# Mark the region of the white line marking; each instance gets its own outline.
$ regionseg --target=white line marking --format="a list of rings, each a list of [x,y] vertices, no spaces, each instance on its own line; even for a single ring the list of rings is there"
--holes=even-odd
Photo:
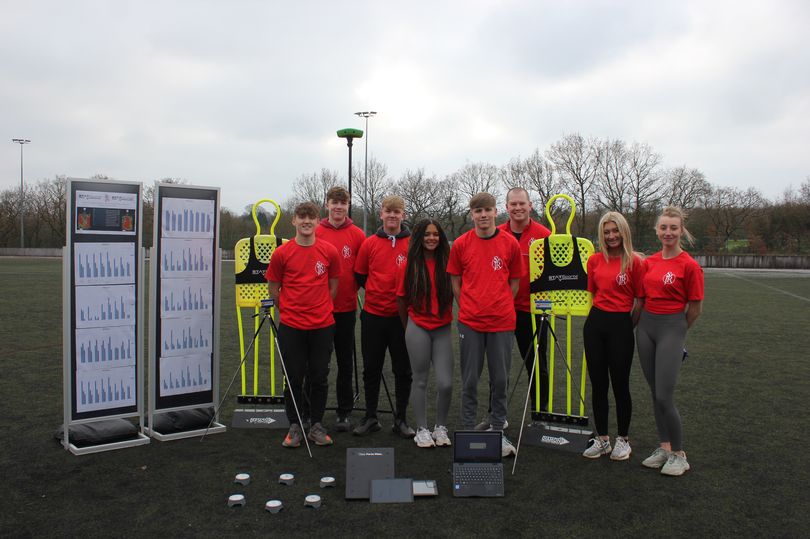
[[[792,297],[808,302],[810,302],[810,298],[791,293],[784,290],[749,279],[740,276],[733,273],[725,272],[723,274],[733,277],[773,290]]]

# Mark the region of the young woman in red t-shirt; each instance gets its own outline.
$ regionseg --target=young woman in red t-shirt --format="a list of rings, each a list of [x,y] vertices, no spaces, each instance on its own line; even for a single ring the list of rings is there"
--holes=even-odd
[[[633,250],[630,228],[624,217],[619,212],[607,212],[601,218],[597,228],[599,237],[600,251],[591,255],[587,261],[588,289],[593,294],[593,304],[583,329],[587,366],[592,388],[592,403],[597,435],[583,453],[584,457],[596,459],[609,453],[611,460],[625,460],[630,457],[631,449],[628,438],[632,409],[629,380],[635,343],[632,329],[638,319],[640,301],[635,301],[642,296],[643,261]],[[608,431],[608,388],[612,384],[616,405],[618,435],[612,450]]]
[[[414,440],[418,447],[451,446],[446,424],[452,393],[453,363],[451,340],[451,331],[453,294],[449,275],[446,271],[450,248],[447,238],[440,224],[432,219],[425,219],[416,224],[413,230],[406,264],[401,267],[397,277],[397,298],[400,317],[405,328],[405,339],[413,375],[410,398],[416,421],[417,430]],[[431,362],[434,366],[437,392],[436,423],[432,432],[428,430],[427,415],[427,382]]]
[[[641,366],[652,393],[656,423],[660,445],[642,464],[647,467],[660,468],[663,475],[680,476],[690,469],[682,444],[682,428],[681,419],[674,403],[674,388],[683,359],[685,339],[687,331],[701,314],[704,289],[703,271],[697,262],[683,250],[681,241],[685,239],[691,243],[692,237],[684,226],[684,214],[679,208],[668,207],[663,210],[656,223],[656,233],[663,249],[645,260],[645,272],[643,283],[645,297],[643,309],[637,330],[637,344]]]

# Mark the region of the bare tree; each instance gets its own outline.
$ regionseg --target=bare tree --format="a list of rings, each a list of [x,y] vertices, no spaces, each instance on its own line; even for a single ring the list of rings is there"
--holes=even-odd
[[[451,174],[443,180],[439,182],[438,199],[436,205],[437,216],[449,238],[454,240],[463,230],[465,221],[466,209],[463,204],[462,197]]]
[[[591,192],[598,169],[599,160],[598,145],[594,140],[585,140],[579,133],[567,135],[551,146],[547,153],[547,158],[554,166],[560,178],[562,187],[570,191],[577,206],[577,220],[580,235],[586,229],[585,220],[591,199]]]
[[[473,163],[467,162],[462,168],[451,174],[451,178],[456,185],[461,194],[467,201],[477,194],[483,192],[487,192],[491,194],[498,200],[501,196],[500,179],[499,169],[493,165],[488,163],[478,162]]]
[[[707,197],[712,190],[711,186],[701,171],[695,168],[687,168],[686,165],[670,169],[664,173],[663,178],[664,189],[663,200],[667,205],[677,206],[686,210],[692,209],[698,206],[705,197]]]
[[[368,180],[366,188],[367,192],[365,197],[363,188],[356,189],[353,193],[353,206],[362,207],[367,213],[369,231],[374,231],[380,225],[379,220],[379,215],[380,205],[383,198],[392,192],[392,188],[391,181],[388,175],[388,169],[386,165],[378,161],[374,156],[370,156],[368,163]],[[354,174],[355,178],[354,185],[362,186],[362,177],[359,171]]]
[[[663,182],[663,177],[660,170],[661,156],[652,149],[649,145],[635,142],[631,145],[627,154],[627,169],[632,211],[632,223],[636,240],[639,245],[643,245],[648,237],[652,237],[653,220],[660,201]]]
[[[57,176],[52,180],[43,180],[36,185],[30,198],[30,206],[39,221],[47,227],[48,245],[56,246],[63,245],[66,239],[65,235],[66,217],[66,193],[67,181],[65,176]]]
[[[410,223],[414,224],[422,219],[434,216],[441,201],[441,184],[434,176],[427,176],[423,168],[415,170],[407,169],[396,183],[392,186],[392,192],[396,193],[404,198],[406,202],[406,212]]]
[[[336,185],[346,185],[339,178],[337,171],[333,171],[323,167],[320,172],[316,172],[307,174],[303,174],[296,179],[293,184],[293,198],[296,203],[307,201],[313,202],[320,208],[324,207],[326,203],[326,194],[330,188]]]
[[[760,192],[754,188],[749,188],[745,190],[735,187],[718,187],[713,189],[704,199],[703,205],[724,249],[729,241],[738,231],[743,229],[746,222],[754,216],[764,204],[764,200]]]
[[[626,215],[630,208],[631,193],[628,166],[629,157],[625,143],[618,139],[612,141],[610,139],[597,143],[598,165],[596,179],[595,199],[597,206],[607,210],[616,211]]]
[[[545,205],[550,198],[558,192],[559,186],[554,170],[545,159],[538,148],[531,155],[523,159],[519,158],[513,158],[505,165],[500,168],[499,175],[503,188],[507,191],[512,188],[519,187],[527,190],[534,205],[535,217],[539,217],[543,214]]]

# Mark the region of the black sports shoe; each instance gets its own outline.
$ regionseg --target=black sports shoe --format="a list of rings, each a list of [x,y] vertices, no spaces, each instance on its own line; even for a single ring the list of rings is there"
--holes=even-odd
[[[363,436],[380,430],[381,427],[378,421],[375,417],[365,417],[359,425],[353,430],[353,434],[359,436]]]
[[[341,416],[339,415],[333,429],[337,432],[348,432],[352,426],[348,416]]]
[[[407,424],[405,420],[397,419],[392,427],[392,432],[404,438],[413,438],[416,434],[414,430]]]

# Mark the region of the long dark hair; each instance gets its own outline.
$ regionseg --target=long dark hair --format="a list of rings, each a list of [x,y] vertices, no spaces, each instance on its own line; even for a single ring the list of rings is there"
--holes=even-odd
[[[448,240],[440,224],[436,220],[427,218],[420,221],[413,228],[410,240],[404,284],[408,300],[416,312],[423,313],[429,313],[431,309],[431,285],[426,263],[424,243],[424,237],[428,226],[432,224],[436,227],[439,235],[439,242],[434,252],[435,266],[434,278],[438,303],[438,313],[443,314],[452,307],[453,296],[450,278],[446,271],[450,248]]]

